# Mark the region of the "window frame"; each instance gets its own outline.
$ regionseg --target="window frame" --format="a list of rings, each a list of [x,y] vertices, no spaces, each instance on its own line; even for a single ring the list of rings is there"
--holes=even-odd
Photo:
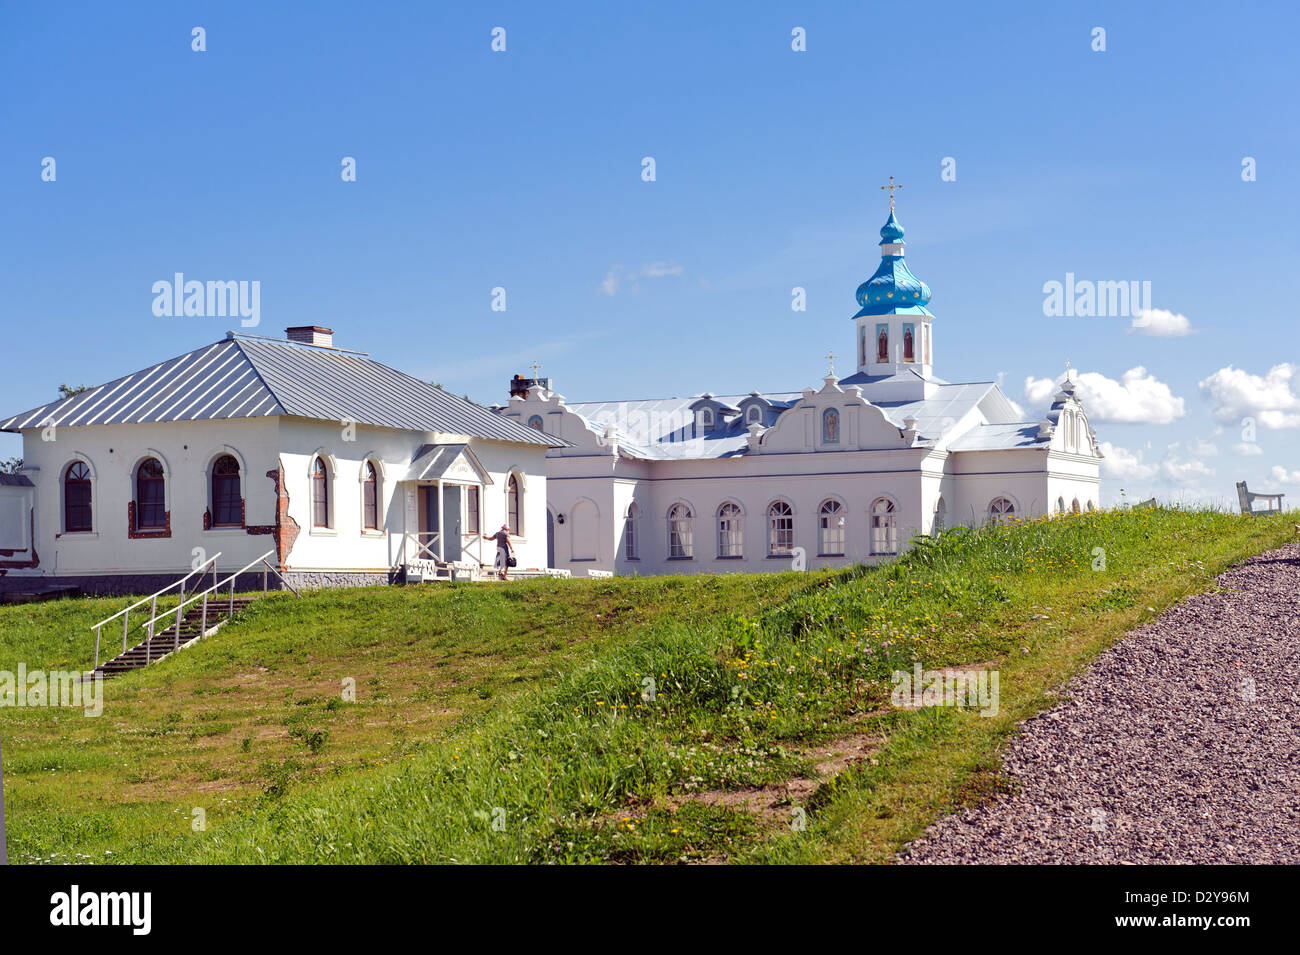
[[[890,556],[898,554],[897,504],[888,496],[879,496],[872,501],[868,511],[870,535],[869,539],[870,553],[877,556]]]
[[[631,561],[639,560],[639,542],[637,524],[640,518],[640,509],[638,504],[634,501],[629,503],[624,516],[624,558]]]
[[[818,533],[819,556],[842,557],[847,553],[847,509],[841,501],[835,498],[827,498],[820,503],[818,510]],[[838,550],[828,549],[828,534],[831,530],[838,535]],[[837,522],[833,528],[827,522],[832,518]]]
[[[210,523],[212,528],[243,528],[244,522],[242,484],[243,466],[238,457],[227,451],[219,454],[214,458],[209,469],[211,493],[210,509],[211,517]],[[226,459],[234,464],[234,472],[219,472],[219,468]],[[222,520],[221,516],[234,516],[234,520]],[[233,498],[229,493],[232,486],[234,491]]]
[[[522,498],[523,492],[522,482],[517,472],[512,470],[508,475],[504,490],[506,509],[506,520],[509,535],[522,538],[523,532],[522,518],[523,514]]]
[[[63,534],[94,534],[94,475],[89,463],[78,458],[69,462],[62,471],[63,515]],[[73,507],[80,513],[84,509],[84,526],[71,520]],[[70,491],[74,483],[77,489],[79,499],[84,492],[84,501],[80,500],[74,503]],[[73,477],[73,470],[78,468],[78,475]]]
[[[725,560],[744,559],[744,510],[736,501],[728,500],[722,502],[715,512],[715,521],[717,558]]]
[[[667,512],[668,560],[694,560],[693,524],[695,517],[694,509],[684,502],[675,502]]]
[[[793,555],[795,544],[795,512],[793,506],[785,499],[776,499],[769,504],[766,511],[767,519],[767,557],[772,558],[785,558]],[[780,543],[782,539],[786,540],[784,546]]]
[[[162,463],[156,456],[150,455],[140,461],[134,471],[134,532],[152,532],[167,530],[166,481],[166,470]],[[157,500],[146,501],[143,490],[146,485],[157,495]],[[151,464],[157,467],[157,473],[144,476],[144,469]],[[146,515],[150,509],[156,511],[156,520],[146,523]]]
[[[333,529],[332,515],[331,470],[323,454],[318,453],[313,456],[310,472],[311,490],[311,530],[316,531],[329,530]]]
[[[380,530],[379,517],[381,496],[380,487],[379,470],[372,459],[367,458],[363,463],[361,483],[362,525],[362,533],[371,532],[376,532]]]
[[[999,527],[1004,526],[1010,520],[1015,519],[1018,509],[1016,502],[1008,495],[1000,494],[991,499],[987,508],[987,519],[992,526]],[[1005,502],[1007,506],[997,510],[993,509],[1000,502]]]

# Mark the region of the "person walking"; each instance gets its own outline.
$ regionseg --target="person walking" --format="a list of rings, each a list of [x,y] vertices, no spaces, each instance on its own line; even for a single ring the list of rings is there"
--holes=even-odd
[[[508,580],[508,570],[512,549],[509,538],[509,524],[503,524],[499,531],[492,535],[492,539],[496,541],[497,547],[494,563],[494,570],[502,581]]]

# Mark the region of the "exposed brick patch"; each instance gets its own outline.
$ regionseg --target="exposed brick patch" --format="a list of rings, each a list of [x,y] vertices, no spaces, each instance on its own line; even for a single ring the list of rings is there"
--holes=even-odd
[[[130,539],[171,538],[170,510],[164,512],[164,524],[163,528],[137,529],[136,516],[136,502],[132,499],[128,504],[128,538]]]
[[[281,461],[277,468],[266,472],[266,476],[274,481],[277,501],[276,516],[274,531],[277,551],[278,569],[283,570],[288,569],[287,559],[301,530],[300,526],[289,513],[290,500],[285,481],[283,464]]]

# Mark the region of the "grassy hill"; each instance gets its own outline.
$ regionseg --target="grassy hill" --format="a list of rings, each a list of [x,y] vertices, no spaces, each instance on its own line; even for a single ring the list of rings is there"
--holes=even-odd
[[[932,819],[1001,786],[996,752],[1018,721],[1053,703],[1053,689],[1125,631],[1188,593],[1206,588],[1229,563],[1292,538],[1291,520],[1155,509],[1078,515],[926,541],[895,564],[839,571],[344,590],[267,598],[211,639],[156,666],[105,684],[104,716],[90,720],[74,710],[0,708],[11,860],[24,861],[250,862],[885,861]],[[0,608],[0,669],[89,666],[90,624],[124,605],[122,600],[81,600]],[[890,705],[890,673],[916,662],[927,668],[978,667],[999,673],[998,715],[953,708],[903,709]]]

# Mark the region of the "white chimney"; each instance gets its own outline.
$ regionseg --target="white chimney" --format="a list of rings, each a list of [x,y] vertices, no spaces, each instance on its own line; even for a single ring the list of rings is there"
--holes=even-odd
[[[312,326],[293,326],[285,329],[288,340],[295,342],[323,347],[332,347],[332,329],[314,325]]]

